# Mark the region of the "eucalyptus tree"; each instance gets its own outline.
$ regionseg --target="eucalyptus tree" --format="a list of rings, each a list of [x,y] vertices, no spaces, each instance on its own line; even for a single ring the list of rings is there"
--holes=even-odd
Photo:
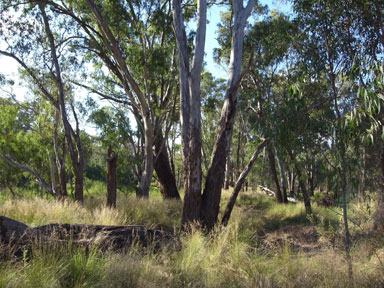
[[[176,97],[175,88],[174,49],[171,25],[170,6],[169,1],[115,1],[110,4],[98,1],[86,1],[81,3],[73,1],[49,1],[49,5],[56,11],[73,19],[81,27],[82,37],[77,47],[85,52],[95,67],[90,79],[98,84],[88,85],[81,83],[76,83],[107,100],[129,105],[131,112],[135,115],[144,137],[144,154],[142,174],[137,193],[138,197],[148,197],[154,167],[164,189],[166,198],[180,198],[170,166],[165,143],[166,138],[173,121],[176,108],[173,104]]]
[[[338,8],[341,12],[344,18],[348,19],[349,30],[354,31],[359,42],[359,49],[351,50],[353,49],[346,50],[347,56],[354,57],[355,62],[349,77],[357,82],[356,103],[354,109],[351,113],[349,119],[349,123],[352,127],[361,131],[359,135],[372,140],[376,139],[375,134],[382,134],[383,128],[382,103],[383,99],[382,95],[383,85],[383,61],[382,52],[384,48],[384,28],[383,24],[384,14],[384,1],[375,0],[371,1],[348,1]],[[379,229],[384,230],[384,194],[381,187],[378,190],[379,195],[377,209],[374,216],[374,229]],[[381,186],[384,181],[384,146],[381,140],[381,154],[379,158],[381,169]]]
[[[231,7],[234,17],[231,29],[231,49],[227,87],[225,94],[225,98],[216,134],[216,138],[209,167],[205,181],[205,187],[201,195],[201,139],[200,82],[206,31],[206,1],[200,0],[197,5],[197,25],[195,51],[191,67],[189,67],[189,57],[186,34],[181,6],[181,1],[173,0],[174,28],[179,51],[179,70],[180,86],[182,138],[184,170],[185,175],[184,187],[186,187],[183,212],[183,224],[195,221],[201,221],[202,225],[209,231],[217,221],[227,153],[231,138],[233,125],[236,113],[236,105],[238,98],[238,89],[245,70],[242,71],[244,30],[249,16],[256,2],[249,0],[244,8],[244,1],[233,1]]]
[[[372,63],[361,69],[365,76],[364,81],[362,76],[360,82],[360,87],[357,93],[357,103],[354,109],[349,114],[347,119],[348,127],[358,131],[357,135],[361,137],[363,142],[373,143],[381,143],[381,149],[379,155],[376,156],[376,162],[379,161],[379,166],[381,170],[380,181],[378,192],[378,201],[377,208],[374,214],[374,221],[373,230],[384,230],[384,193],[382,192],[382,188],[384,180],[384,142],[383,144],[384,126],[383,104],[384,98],[384,74],[383,63]]]
[[[172,0],[173,12],[173,23],[178,50],[179,70],[180,102],[180,112],[181,130],[182,150],[184,185],[184,205],[182,219],[182,225],[192,222],[200,220],[202,175],[201,168],[201,97],[200,93],[201,75],[204,53],[206,33],[207,11],[207,4],[205,0],[199,0],[197,3],[197,25],[195,41],[195,48],[191,68],[189,64],[190,58],[182,8],[180,0]]]
[[[307,1],[294,1],[294,6],[297,13],[297,21],[304,31],[308,31],[308,41],[317,53],[311,58],[320,61],[317,67],[319,75],[324,75],[327,83],[327,95],[331,98],[333,105],[334,122],[333,139],[336,164],[335,168],[340,185],[340,189],[342,193],[343,209],[343,217],[345,232],[346,252],[350,284],[353,286],[353,274],[350,253],[351,240],[348,223],[347,210],[347,192],[349,188],[347,180],[347,144],[348,136],[343,123],[347,114],[352,108],[350,104],[352,99],[355,98],[356,92],[347,80],[348,73],[351,69],[352,65],[352,60],[357,53],[351,47],[359,42],[356,36],[356,31],[351,23],[350,13],[344,14],[345,10],[339,8],[345,5],[339,5],[332,1],[314,1],[313,5],[308,5]],[[344,51],[349,51],[349,54]]]
[[[384,3],[380,1],[343,1],[337,3],[333,1],[315,1],[297,0],[292,2],[298,15],[297,20],[306,32],[308,36],[307,44],[311,47],[303,56],[307,63],[307,69],[311,65],[315,76],[322,74],[327,77],[328,85],[328,94],[333,101],[335,125],[333,152],[335,161],[341,163],[343,168],[339,169],[337,163],[331,165],[337,173],[344,197],[346,188],[350,188],[354,179],[345,179],[348,162],[347,144],[359,143],[357,148],[353,147],[356,155],[352,155],[352,160],[365,162],[365,151],[369,150],[366,144],[356,137],[363,135],[374,138],[378,131],[382,129],[380,111],[381,101],[380,96],[380,65],[382,65],[382,50],[384,46],[384,28],[382,24]],[[363,173],[360,186],[365,186],[365,177]],[[363,152],[361,157],[358,150],[362,146]],[[379,211],[384,205],[378,204]],[[384,199],[381,192],[379,199]],[[350,125],[345,126],[346,119]],[[351,133],[351,128],[356,133]],[[384,202],[379,200],[379,204]]]
[[[243,61],[243,52],[244,30],[248,19],[255,5],[255,1],[249,0],[244,7],[243,1],[233,1],[232,6],[234,16],[232,30],[231,51],[228,70],[228,79],[224,102],[221,112],[220,118],[217,130],[215,143],[202,197],[201,217],[205,226],[210,230],[217,220],[221,191],[224,175],[227,152],[231,143],[232,131],[236,112],[238,97],[238,92],[241,80],[247,71],[249,67],[242,67]]]
[[[52,118],[49,109],[44,101],[19,102],[15,102],[5,98],[0,98],[0,157],[1,163],[0,182],[11,190],[14,195],[14,189],[10,186],[19,183],[23,173],[26,179],[31,179],[35,180],[39,183],[40,191],[40,196],[44,190],[53,196],[60,196],[56,182],[55,167],[49,159],[53,149],[52,145],[51,132],[52,128],[51,122]]]
[[[122,186],[116,181],[125,182],[123,178],[127,178],[127,175],[122,175],[124,168],[127,169],[134,170],[137,178],[140,179],[140,171],[141,167],[140,162],[140,153],[141,147],[138,146],[135,140],[137,138],[137,133],[132,129],[130,121],[125,112],[126,108],[119,104],[117,107],[104,107],[95,110],[91,113],[89,121],[95,124],[99,133],[98,140],[103,150],[103,157],[106,162],[107,198],[107,205],[114,207],[116,206],[116,190],[118,186]],[[118,161],[118,155],[120,155],[119,159],[124,157],[129,163],[120,163],[122,159]],[[123,165],[127,167],[122,167]]]
[[[80,133],[79,120],[74,105],[74,101],[71,94],[73,91],[67,80],[70,76],[77,61],[76,52],[70,49],[70,40],[76,37],[76,28],[73,23],[56,15],[52,11],[47,11],[45,3],[37,2],[28,3],[16,1],[3,1],[1,5],[2,21],[2,40],[6,47],[1,50],[0,54],[11,58],[16,61],[32,83],[38,88],[41,95],[53,105],[59,111],[63,125],[66,142],[71,160],[73,171],[75,175],[75,200],[83,202],[83,173],[84,165],[83,148],[80,139]],[[67,105],[71,108],[75,123],[75,128],[70,124]],[[55,15],[55,22],[51,19]]]
[[[266,147],[270,173],[275,189],[275,194],[277,202],[283,202],[287,197],[281,193],[280,186],[276,169],[275,148],[278,144],[276,141],[276,129],[275,125],[281,125],[273,121],[275,112],[284,93],[284,89],[279,88],[286,73],[282,67],[292,45],[292,36],[295,32],[295,26],[289,20],[287,16],[272,11],[269,16],[264,16],[263,20],[256,22],[253,26],[248,29],[246,40],[246,53],[252,57],[251,59],[249,72],[242,83],[243,88],[241,105],[240,106],[245,116],[246,125],[258,134],[272,139]],[[228,42],[223,42],[221,49],[216,51],[218,60],[224,62],[227,60],[226,56],[228,52]],[[226,22],[225,21],[220,31],[223,36],[227,33],[224,27]],[[265,7],[259,7],[259,13],[264,14],[267,12]],[[240,144],[240,136],[237,144]],[[281,161],[279,166],[283,168]]]

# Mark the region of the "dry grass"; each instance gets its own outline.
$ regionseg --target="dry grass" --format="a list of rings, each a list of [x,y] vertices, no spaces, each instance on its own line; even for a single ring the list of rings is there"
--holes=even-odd
[[[80,249],[57,248],[53,251],[49,248],[36,250],[33,254],[17,261],[3,262],[0,267],[0,287],[348,287],[349,282],[343,247],[339,210],[332,211],[321,207],[314,207],[315,217],[307,219],[302,205],[278,205],[266,196],[251,192],[242,193],[227,228],[218,228],[209,235],[205,235],[195,228],[191,234],[181,236],[182,250],[171,250],[167,247],[160,251],[150,247],[144,248],[132,246],[127,252],[119,253],[91,251],[86,253]],[[0,207],[0,214],[33,225],[37,225],[55,222],[101,224],[107,225],[140,224],[149,227],[159,227],[169,230],[178,230],[182,203],[171,201],[162,202],[158,199],[138,200],[131,196],[119,199],[117,210],[106,208],[103,203],[104,199],[96,197],[87,199],[84,206],[68,201],[61,202],[36,198],[30,199],[6,200]],[[356,224],[350,223],[354,241],[352,253],[355,287],[383,287],[384,241],[382,235],[375,235],[369,232],[369,213],[360,202],[350,204],[350,216]],[[230,192],[224,192],[224,202]],[[360,217],[366,220],[359,222]]]

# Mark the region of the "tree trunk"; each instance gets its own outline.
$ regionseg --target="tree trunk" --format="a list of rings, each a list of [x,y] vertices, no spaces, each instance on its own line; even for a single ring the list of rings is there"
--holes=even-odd
[[[288,203],[287,186],[287,180],[286,176],[285,165],[275,148],[276,156],[278,163],[280,174],[282,193],[283,201],[284,203]]]
[[[60,160],[60,167],[59,171],[60,179],[60,194],[62,198],[66,198],[67,196],[67,179],[66,174],[65,165],[66,147],[65,142],[63,139],[62,150],[63,154]]]
[[[299,185],[303,195],[304,202],[306,213],[307,215],[311,215],[312,213],[310,200],[304,180],[303,180],[301,172],[297,165],[298,164],[295,164],[296,168],[295,168],[297,172]]]
[[[139,184],[139,186],[136,191],[136,196],[140,198],[149,198],[149,192],[154,169],[153,156],[153,134],[153,128],[150,123],[149,114],[147,117],[143,119],[144,121],[144,163],[144,167]]]
[[[65,158],[66,152],[65,143],[65,139],[63,140],[62,147],[62,155],[61,155],[59,147],[58,132],[58,127],[60,119],[60,111],[56,108],[53,136],[53,143],[55,155],[56,165],[58,169],[59,177],[59,195],[58,195],[60,199],[67,197],[66,177],[65,164]]]
[[[364,201],[365,200],[365,196],[366,178],[366,148],[364,144],[363,151],[361,168],[360,173],[361,171],[360,178],[360,187],[359,191],[361,196],[363,196]],[[384,163],[381,163],[382,175],[384,181]],[[381,155],[382,157],[383,159],[383,155]],[[380,160],[383,161],[383,160],[384,159]]]
[[[270,144],[265,148],[267,149],[269,165],[270,173],[274,186],[276,201],[278,203],[283,203],[283,199],[282,194],[280,188],[279,182],[275,165],[275,156],[272,149],[272,145]]]
[[[294,164],[299,184],[299,186],[302,192],[303,196],[306,213],[307,215],[311,215],[312,213],[310,198],[307,191],[305,183],[303,179],[301,171],[298,165],[295,161],[295,158],[291,150],[287,149],[288,154],[291,160]]]
[[[56,74],[55,73],[56,82],[58,90],[58,106],[60,110],[64,128],[65,137],[67,142],[70,155],[75,176],[75,200],[83,203],[83,180],[84,158],[82,149],[81,144],[77,118],[74,112],[74,116],[77,124],[77,131],[75,132],[72,127],[68,120],[66,109],[64,90],[64,87],[61,75],[61,71],[56,50],[56,47],[53,34],[50,28],[48,17],[45,11],[45,7],[43,4],[39,4],[40,11],[42,12],[43,19],[47,36],[49,43],[52,60],[52,64],[54,65]],[[74,138],[75,144],[74,146],[72,137]]]
[[[75,201],[77,201],[81,203],[83,202],[83,195],[84,183],[83,172],[83,168],[81,167],[77,168],[79,169],[75,169],[74,173],[75,179],[75,186],[74,197]]]
[[[44,196],[43,192],[44,188],[43,189],[42,181],[38,181],[39,185],[39,194],[40,198],[43,198],[43,194]],[[40,175],[43,175],[44,170],[42,165],[41,167],[40,171]],[[54,192],[51,190],[53,195]],[[51,189],[53,188],[51,187],[50,187]]]
[[[173,22],[179,54],[180,104],[181,131],[184,184],[184,204],[182,218],[182,224],[184,228],[189,223],[199,221],[201,197],[201,183],[202,179],[201,162],[201,102],[200,89],[201,73],[204,54],[204,50],[206,31],[206,16],[207,5],[205,0],[201,0],[197,1],[197,25],[195,47],[191,70],[189,64],[188,46],[180,0],[173,0]]]
[[[307,178],[309,194],[310,196],[314,196],[315,184],[315,175],[316,171],[315,170],[314,159],[314,155],[312,155],[311,158],[310,164],[308,168],[308,178]],[[308,159],[307,160],[308,162]]]
[[[294,172],[294,170],[292,167],[292,171],[288,171],[288,179],[289,189],[289,193],[290,197],[295,197],[295,182],[296,176]]]
[[[240,168],[241,170],[240,163],[240,155],[242,138],[242,134],[241,129],[239,129],[238,134],[237,141],[236,158],[236,167],[235,178],[237,179],[240,175]]]
[[[8,189],[10,192],[12,196],[12,199],[15,199],[17,195],[12,186],[15,184],[13,183],[9,183],[5,181],[3,183],[4,187],[8,188]]]
[[[225,177],[224,186],[223,188],[227,190],[229,189],[230,182],[231,168],[231,151],[230,147],[229,147],[227,155],[226,165],[225,170]]]
[[[380,186],[378,198],[377,208],[374,214],[374,219],[373,230],[378,231],[384,231],[384,188]],[[382,181],[381,181],[383,184],[384,176],[384,145],[382,142],[381,153],[381,160],[380,158],[381,163],[380,163],[382,175]]]
[[[118,71],[123,88],[126,94],[131,102],[133,107],[138,110],[144,123],[144,137],[145,141],[144,146],[144,160],[143,164],[144,168],[139,182],[139,186],[136,191],[136,195],[141,198],[148,198],[151,181],[153,173],[153,154],[154,130],[152,120],[152,112],[150,104],[147,100],[150,96],[143,93],[138,84],[132,76],[126,64],[125,58],[120,49],[119,44],[105,20],[95,4],[93,0],[87,0],[85,1],[95,17],[97,23],[102,35],[102,40],[113,56],[119,71]]]
[[[255,4],[253,0],[249,0],[247,6],[243,8],[243,1],[233,1],[234,22],[232,34],[231,52],[227,88],[224,103],[216,132],[216,138],[212,154],[211,162],[208,171],[202,198],[200,215],[203,226],[207,231],[211,230],[217,221],[223,181],[227,150],[230,144],[231,137],[237,106],[238,94],[238,90],[243,74],[241,70],[243,52],[244,30],[247,20]]]
[[[106,171],[107,183],[107,206],[112,208],[116,208],[116,200],[117,192],[116,194],[117,188],[116,177],[117,157],[117,156],[112,150],[111,144],[108,149],[108,152],[106,160],[107,172]]]
[[[237,197],[246,178],[258,156],[269,140],[267,139],[266,139],[258,146],[256,151],[253,154],[250,160],[245,168],[242,172],[237,180],[233,191],[229,200],[222,218],[221,222],[223,226],[227,226],[230,216],[236,201]]]
[[[156,137],[155,144],[155,149],[156,155],[154,163],[154,168],[158,177],[160,184],[160,191],[162,195],[163,199],[175,199],[180,200],[180,196],[176,184],[175,176],[172,172],[171,165],[170,167],[168,152],[162,134],[158,133]]]
[[[57,190],[56,173],[56,167],[53,159],[49,150],[47,148],[47,154],[49,162],[50,173],[51,185],[52,191],[55,196],[58,196]]]

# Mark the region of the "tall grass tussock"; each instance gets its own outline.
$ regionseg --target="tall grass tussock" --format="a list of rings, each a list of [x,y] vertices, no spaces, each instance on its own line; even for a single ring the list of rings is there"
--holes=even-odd
[[[117,209],[106,208],[102,196],[88,196],[83,206],[71,201],[57,201],[38,198],[5,200],[0,205],[0,214],[33,226],[51,223],[80,223],[110,225],[143,225],[149,228],[165,229],[178,235],[182,244],[180,249],[165,247],[159,250],[151,246],[145,248],[135,245],[123,252],[100,251],[95,248],[89,250],[79,247],[71,247],[70,243],[56,247],[40,247],[24,253],[22,259],[10,259],[2,261],[0,265],[0,287],[348,287],[348,273],[343,247],[343,237],[340,212],[339,208],[314,207],[314,217],[307,218],[302,204],[277,205],[272,199],[256,192],[247,192],[240,195],[228,226],[224,228],[218,226],[212,233],[205,235],[198,229],[192,227],[192,232],[187,234],[180,232],[181,203],[176,201],[163,201],[156,197],[146,200],[138,200],[133,196],[120,196]],[[351,226],[353,234],[352,256],[355,287],[384,287],[384,241],[382,235],[376,235],[369,232],[369,213],[362,204],[352,202],[350,208]],[[223,205],[228,197],[230,191],[223,191]],[[358,221],[365,218],[365,222]]]

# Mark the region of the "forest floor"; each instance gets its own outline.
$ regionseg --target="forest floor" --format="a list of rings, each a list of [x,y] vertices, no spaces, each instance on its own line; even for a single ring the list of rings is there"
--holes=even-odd
[[[115,225],[142,225],[146,227],[166,230],[180,236],[182,248],[166,247],[160,250],[151,246],[143,248],[136,244],[125,251],[118,252],[72,247],[70,243],[55,247],[40,247],[24,252],[22,257],[4,257],[7,251],[3,250],[0,265],[0,287],[351,287],[345,251],[341,210],[337,207],[326,208],[314,205],[314,216],[307,218],[303,204],[276,204],[273,199],[260,192],[248,191],[240,195],[227,228],[218,227],[210,235],[204,235],[196,228],[189,234],[180,234],[181,203],[176,201],[162,201],[157,192],[150,200],[138,200],[132,195],[119,195],[117,209],[110,209],[104,206],[104,196],[88,195],[83,206],[71,201],[63,202],[32,197],[13,199],[2,198],[0,205],[0,214],[32,226],[56,223]],[[353,272],[353,283],[355,287],[384,287],[384,235],[371,232],[373,203],[355,199],[349,203],[349,215],[352,238],[351,252]],[[231,191],[223,191],[222,207],[224,207]]]

